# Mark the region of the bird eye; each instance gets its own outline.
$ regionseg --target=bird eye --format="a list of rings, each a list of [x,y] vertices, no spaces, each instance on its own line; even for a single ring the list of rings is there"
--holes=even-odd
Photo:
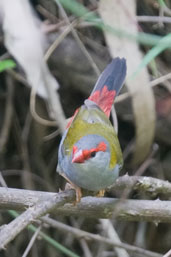
[[[91,152],[91,157],[95,157],[96,153],[96,151],[92,151],[94,152]]]

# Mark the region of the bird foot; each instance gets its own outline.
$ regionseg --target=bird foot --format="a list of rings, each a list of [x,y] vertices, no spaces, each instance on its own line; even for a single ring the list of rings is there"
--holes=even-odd
[[[76,203],[79,203],[81,199],[82,195],[82,193],[81,188],[77,186],[71,182],[67,183],[66,182],[65,188],[66,190],[70,189],[74,189],[76,193]]]
[[[101,190],[95,195],[98,197],[103,197],[105,193],[105,190]]]
[[[75,188],[76,194],[76,203],[79,203],[80,202],[82,197],[82,193],[81,188],[76,186]]]
[[[81,199],[82,195],[82,193],[81,188],[76,185],[68,179],[65,175],[66,174],[61,174],[68,182],[67,184],[66,182],[65,189],[74,189],[76,192],[76,203],[79,203]]]

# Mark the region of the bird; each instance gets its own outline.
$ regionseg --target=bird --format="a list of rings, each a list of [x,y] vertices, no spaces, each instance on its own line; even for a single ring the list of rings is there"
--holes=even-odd
[[[97,192],[98,196],[103,196],[106,188],[112,185],[118,177],[123,164],[123,157],[119,141],[116,133],[109,119],[112,105],[116,96],[122,88],[126,75],[126,70],[127,70],[125,58],[115,57],[107,66],[101,74],[95,85],[93,90],[82,106],[76,110],[74,114],[71,118],[63,135],[59,146],[57,172],[65,178],[76,191],[76,201],[79,202],[82,196],[82,189]]]

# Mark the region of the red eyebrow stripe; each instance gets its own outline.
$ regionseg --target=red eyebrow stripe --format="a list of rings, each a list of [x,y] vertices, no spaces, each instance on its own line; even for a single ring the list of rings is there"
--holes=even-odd
[[[99,143],[97,147],[95,148],[90,149],[90,153],[95,152],[101,151],[105,152],[107,148],[106,144],[104,142],[100,142],[102,143]]]
[[[106,144],[103,142],[99,143],[99,144],[96,149],[98,149],[98,151],[102,151],[105,152],[107,148]]]
[[[72,162],[81,163],[82,163],[87,160],[91,157],[91,153],[94,152],[102,151],[105,152],[107,148],[107,146],[104,142],[100,142],[96,148],[93,148],[89,150],[88,149],[82,150],[81,154],[75,158],[76,157],[73,157],[72,161]],[[75,156],[74,155],[78,150],[77,146],[73,146],[73,151],[72,149],[73,156]]]

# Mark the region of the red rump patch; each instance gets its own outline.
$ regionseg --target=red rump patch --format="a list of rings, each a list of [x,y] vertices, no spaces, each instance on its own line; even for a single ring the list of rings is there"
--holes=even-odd
[[[101,91],[98,90],[93,93],[88,99],[95,102],[103,111],[108,117],[109,117],[112,105],[114,101],[114,99],[116,95],[116,91],[114,90],[108,90],[108,87],[105,85]]]

